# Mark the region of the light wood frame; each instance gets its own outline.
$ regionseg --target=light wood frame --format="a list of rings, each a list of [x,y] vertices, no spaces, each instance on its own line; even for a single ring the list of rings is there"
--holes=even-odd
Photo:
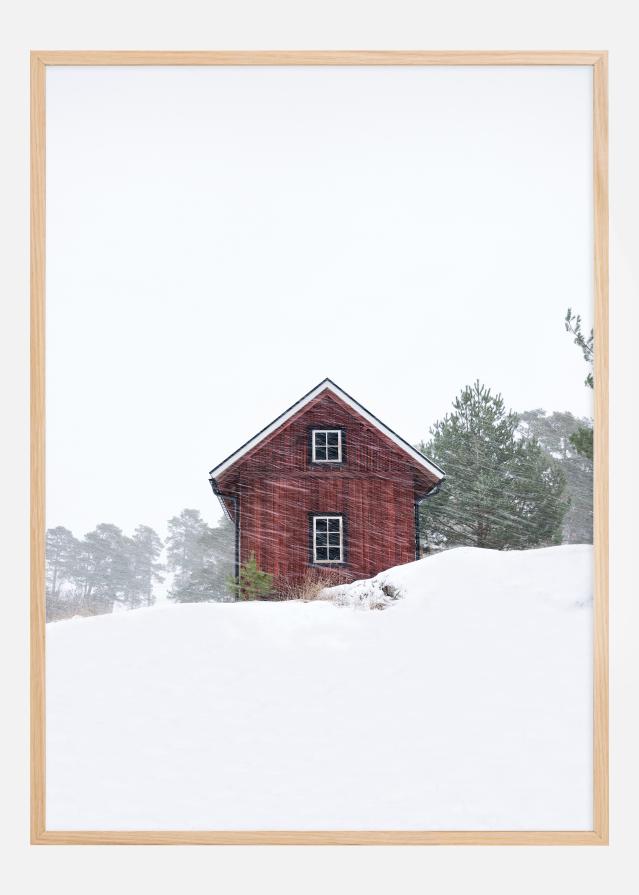
[[[31,561],[31,843],[36,844],[314,844],[602,845],[608,843],[608,426],[608,160],[607,53],[603,51],[478,52],[438,51],[281,51],[241,52],[35,51],[31,53]],[[580,65],[592,67],[593,81],[594,280],[595,302],[594,324],[596,339],[594,407],[595,419],[594,514],[595,573],[594,577],[593,784],[593,829],[589,831],[75,831],[47,831],[45,821],[45,453],[45,78],[47,66],[175,65],[204,66],[227,65],[350,66],[369,65],[436,66],[449,65],[480,66]]]

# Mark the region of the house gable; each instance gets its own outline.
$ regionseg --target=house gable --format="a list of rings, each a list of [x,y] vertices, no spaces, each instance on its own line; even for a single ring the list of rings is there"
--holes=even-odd
[[[251,476],[258,476],[284,463],[290,471],[318,472],[310,454],[311,429],[342,429],[344,433],[344,448],[345,462],[341,464],[325,464],[335,471],[338,466],[348,466],[350,474],[357,471],[382,474],[387,473],[388,457],[392,457],[395,464],[411,469],[432,486],[442,481],[444,477],[443,470],[429,460],[329,379],[327,378],[209,472],[214,487],[246,472],[250,460]]]

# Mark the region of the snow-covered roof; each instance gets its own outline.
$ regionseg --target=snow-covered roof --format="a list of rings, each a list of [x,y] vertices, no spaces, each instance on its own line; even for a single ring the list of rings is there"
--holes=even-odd
[[[210,478],[214,479],[222,474],[279,428],[322,393],[327,391],[333,394],[352,409],[407,454],[415,462],[424,468],[440,482],[446,477],[444,471],[398,435],[329,378],[326,378],[219,464],[210,471]]]

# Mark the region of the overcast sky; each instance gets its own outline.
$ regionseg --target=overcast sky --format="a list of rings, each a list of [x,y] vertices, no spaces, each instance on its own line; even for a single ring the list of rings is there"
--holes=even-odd
[[[50,67],[47,72],[47,524],[68,526],[79,536],[103,520],[130,531],[140,522],[164,531],[167,518],[185,507],[197,507],[211,523],[221,514],[207,482],[207,471],[327,375],[409,441],[421,440],[464,385],[480,377],[518,411],[539,407],[590,416],[592,394],[584,387],[585,365],[562,325],[567,305],[581,312],[588,327],[592,317],[591,71],[585,67],[491,68]]]

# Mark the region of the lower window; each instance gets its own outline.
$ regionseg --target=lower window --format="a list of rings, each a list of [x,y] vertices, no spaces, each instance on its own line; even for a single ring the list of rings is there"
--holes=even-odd
[[[343,527],[343,517],[338,515],[317,515],[312,517],[312,535],[313,563],[343,563],[344,546]]]

